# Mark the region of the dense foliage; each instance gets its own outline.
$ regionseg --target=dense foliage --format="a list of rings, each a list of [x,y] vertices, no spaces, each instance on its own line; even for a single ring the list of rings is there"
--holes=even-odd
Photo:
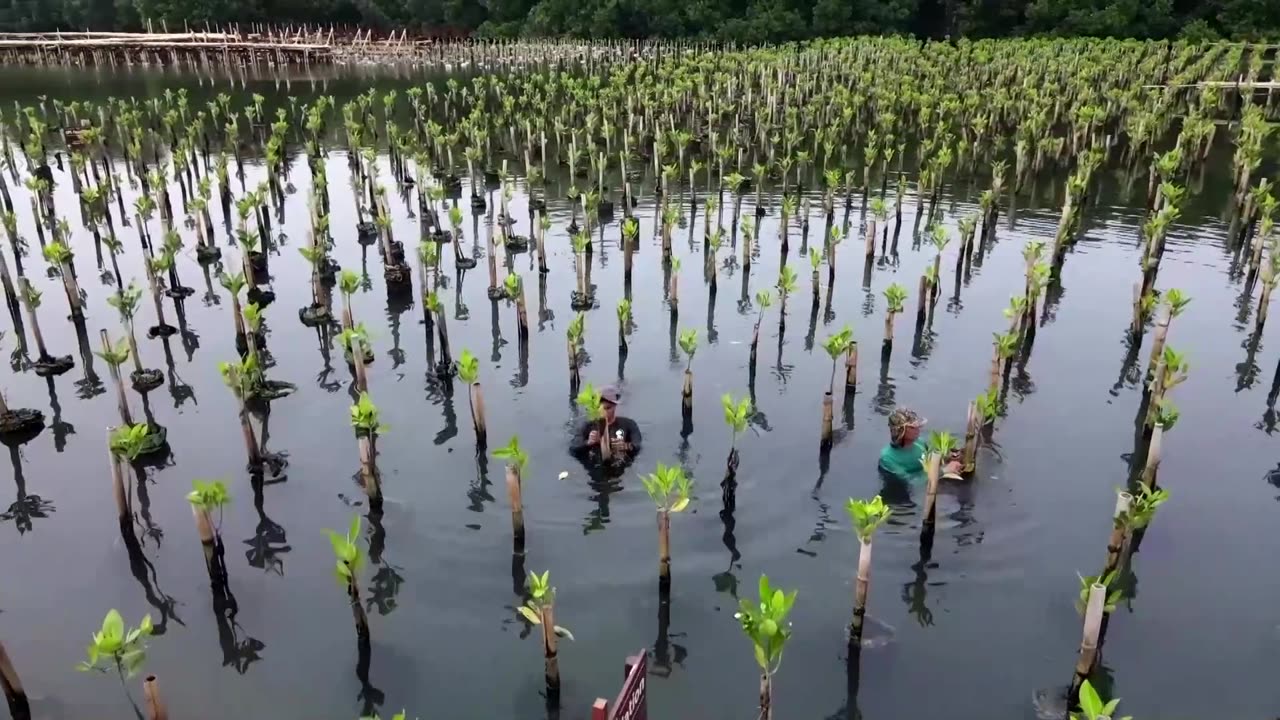
[[[404,27],[423,32],[478,33],[484,35],[569,35],[587,37],[706,37],[747,42],[795,40],[808,37],[859,34],[908,33],[923,36],[1001,36],[1032,33],[1150,38],[1180,37],[1211,38],[1220,36],[1258,39],[1280,35],[1280,3],[1273,0],[1210,0],[1198,3],[1179,0],[642,0],[0,0],[0,31],[64,29],[138,29],[146,19],[175,28],[234,22],[290,22],[357,24],[385,29]]]

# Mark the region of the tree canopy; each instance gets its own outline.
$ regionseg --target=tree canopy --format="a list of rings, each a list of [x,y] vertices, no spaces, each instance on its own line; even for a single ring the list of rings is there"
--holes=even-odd
[[[1047,34],[1147,38],[1187,37],[1193,39],[1224,37],[1256,40],[1280,35],[1280,3],[1275,0],[1055,0],[0,0],[0,31],[71,30],[138,30],[148,20],[172,29],[232,23],[330,23],[359,25],[382,30],[405,29],[419,33],[476,34],[483,36],[560,35],[595,38],[618,37],[706,38],[747,43],[774,42],[826,36],[899,33],[938,38],[949,36],[993,37],[1030,34]]]

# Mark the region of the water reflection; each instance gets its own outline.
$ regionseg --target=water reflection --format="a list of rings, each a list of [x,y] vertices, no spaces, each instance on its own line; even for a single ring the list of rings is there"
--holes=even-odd
[[[6,511],[0,514],[0,522],[12,521],[21,535],[33,529],[33,519],[46,519],[56,509],[51,501],[44,499],[39,495],[26,493],[26,482],[19,448],[21,443],[15,441],[20,438],[5,438],[5,443],[8,447],[16,491],[16,498]],[[29,438],[21,439],[23,444],[34,437],[32,434]]]
[[[285,529],[266,515],[264,504],[264,490],[266,485],[274,484],[282,480],[266,481],[259,470],[251,475],[251,486],[253,490],[254,507],[258,517],[254,535],[242,542],[249,548],[245,553],[248,564],[252,567],[282,576],[284,572],[284,555],[291,551],[292,547],[288,543]]]

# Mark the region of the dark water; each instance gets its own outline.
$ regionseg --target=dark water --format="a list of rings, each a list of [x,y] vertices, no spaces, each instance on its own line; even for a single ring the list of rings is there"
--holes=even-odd
[[[1140,388],[1122,375],[1146,180],[1108,171],[1029,360],[1016,370],[1009,408],[971,486],[943,488],[932,558],[920,563],[918,489],[883,488],[874,465],[892,402],[916,407],[937,428],[962,429],[967,401],[985,386],[993,332],[1006,326],[1001,309],[1023,287],[1023,243],[1054,238],[1063,181],[1043,178],[1003,211],[995,243],[953,300],[955,242],[943,260],[943,299],[922,348],[911,347],[912,311],[898,319],[898,343],[883,375],[874,352],[864,350],[858,386],[825,470],[818,463],[820,404],[830,367],[820,341],[848,322],[865,349],[880,347],[884,288],[896,279],[912,290],[934,250],[912,247],[915,195],[907,194],[897,266],[877,266],[865,291],[858,236],[844,244],[831,309],[811,330],[807,260],[793,222],[790,261],[802,279],[780,338],[777,305],[765,314],[755,392],[760,417],[743,439],[733,555],[725,545],[718,486],[729,441],[718,397],[747,393],[748,345],[755,314],[738,297],[772,285],[779,269],[775,192],[752,270],[722,270],[712,304],[700,270],[702,243],[678,228],[675,249],[682,259],[680,327],[698,328],[693,432],[682,438],[679,411],[682,363],[672,361],[650,177],[643,182],[633,286],[635,330],[624,372],[625,412],[641,425],[646,443],[636,471],[678,460],[697,478],[691,512],[672,520],[673,592],[668,642],[648,687],[653,718],[755,718],[756,671],[749,643],[732,617],[737,595],[751,596],[760,572],[798,593],[792,641],[774,688],[779,716],[816,720],[846,713],[845,640],[858,547],[842,505],[883,491],[903,504],[877,541],[868,613],[896,629],[891,643],[863,652],[857,708],[865,717],[1032,717],[1032,691],[1068,681],[1079,640],[1076,573],[1093,574],[1104,558],[1115,490],[1125,482]],[[266,313],[274,377],[299,384],[298,393],[271,405],[269,448],[288,455],[287,481],[266,486],[255,510],[232,395],[221,383],[216,363],[235,357],[229,301],[215,279],[209,301],[188,230],[179,274],[198,291],[183,307],[192,339],[140,340],[145,366],[168,368],[170,387],[149,394],[149,408],[168,431],[174,455],[147,475],[151,518],[160,531],[144,543],[152,600],[134,576],[111,514],[104,433],[118,419],[111,391],[83,399],[84,366],[48,383],[29,372],[5,374],[9,405],[38,407],[60,423],[12,454],[15,480],[56,508],[22,534],[12,520],[0,528],[0,633],[43,717],[126,717],[129,708],[115,680],[72,670],[107,608],[166,620],[148,658],[177,717],[352,718],[372,697],[386,717],[403,706],[424,718],[530,718],[543,716],[540,642],[515,621],[509,517],[499,460],[475,459],[465,393],[446,398],[428,379],[421,303],[389,309],[375,248],[368,259],[371,287],[355,298],[355,315],[370,327],[377,356],[368,380],[389,429],[379,447],[387,504],[382,561],[364,570],[364,596],[373,597],[371,692],[357,678],[354,634],[323,529],[343,527],[351,515],[357,455],[347,418],[349,373],[295,317],[310,296],[305,260],[307,169],[298,158],[272,273],[278,300]],[[1138,594],[1112,618],[1103,663],[1123,712],[1141,717],[1270,717],[1280,703],[1270,672],[1280,660],[1276,521],[1280,492],[1264,478],[1277,465],[1265,404],[1277,360],[1263,339],[1250,346],[1251,319],[1239,320],[1222,211],[1231,189],[1224,159],[1204,176],[1170,236],[1159,285],[1185,289],[1194,299],[1169,336],[1191,359],[1191,378],[1173,393],[1183,417],[1167,440],[1160,482],[1172,492],[1134,558]],[[517,364],[515,308],[487,301],[484,263],[444,293],[452,344],[480,356],[493,446],[517,432],[531,459],[524,483],[530,571],[548,569],[558,590],[557,617],[578,639],[561,645],[564,718],[585,717],[592,698],[617,691],[624,655],[659,644],[654,511],[633,472],[612,490],[593,489],[564,446],[574,422],[563,343],[573,282],[566,202],[553,201],[545,321],[538,321],[538,274],[525,254],[514,261],[527,283],[532,328],[526,383]],[[185,85],[198,97],[227,87],[167,72],[11,71],[0,72],[0,102],[153,94]],[[235,498],[222,527],[238,615],[218,624],[185,496],[193,478],[226,478]],[[619,380],[614,306],[623,293],[619,225],[612,222],[593,258],[599,308],[587,314],[585,379],[600,384]],[[271,104],[321,91],[342,99],[371,85],[406,87],[417,79],[326,69],[327,80],[245,80],[241,93],[262,92]],[[346,269],[362,267],[344,155],[329,157],[335,259]],[[95,270],[91,237],[71,218],[89,331],[120,327]],[[45,294],[42,327],[53,354],[77,353],[60,286],[33,254],[27,273]],[[946,226],[975,210],[979,186],[962,179],[945,186],[941,209]],[[412,248],[418,223],[392,192],[395,235]],[[133,228],[122,230],[124,275],[145,278]],[[530,231],[522,179],[511,209],[521,235]],[[56,189],[61,214],[75,215],[70,183]],[[814,194],[810,240],[821,238],[820,196]],[[24,236],[37,248],[28,211],[19,213]],[[153,325],[153,310],[145,297],[137,326]],[[250,188],[264,175],[256,160],[246,168]],[[551,198],[563,198],[567,182],[553,176]]]

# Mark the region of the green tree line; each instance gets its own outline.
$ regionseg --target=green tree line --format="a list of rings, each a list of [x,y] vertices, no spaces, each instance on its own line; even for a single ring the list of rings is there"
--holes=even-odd
[[[1047,34],[1153,38],[1238,38],[1256,40],[1280,37],[1280,0],[301,0],[0,0],[0,31],[63,30],[138,30],[148,20],[167,23],[169,29],[240,22],[353,24],[385,30],[405,28],[415,32],[475,33],[483,36],[564,35],[595,38],[616,37],[707,38],[751,43],[788,41],[821,36],[900,33],[931,37],[993,37],[1032,34]]]

